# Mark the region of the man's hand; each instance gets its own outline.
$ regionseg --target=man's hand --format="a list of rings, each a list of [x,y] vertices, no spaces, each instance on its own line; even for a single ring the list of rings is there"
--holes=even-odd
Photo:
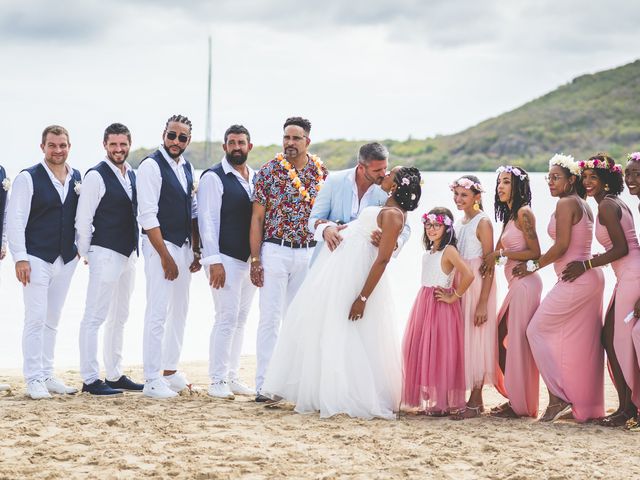
[[[30,281],[30,277],[31,269],[29,261],[18,261],[15,265],[16,276],[19,282],[21,282],[25,287]]]
[[[222,263],[215,264],[211,264],[209,267],[209,282],[210,286],[216,289],[223,288],[225,284],[226,278],[226,273],[224,267]]]
[[[371,240],[372,245],[378,248],[382,237],[382,231],[379,229],[375,229],[372,233],[370,238]],[[394,253],[398,248],[398,244],[397,241],[394,248]]]
[[[323,232],[323,238],[328,247],[330,251],[334,251],[339,245],[343,239],[339,232],[347,227],[347,225],[340,225],[338,226],[330,226],[325,228]]]
[[[165,275],[165,279],[172,281],[178,277],[179,272],[176,264],[170,254],[165,255],[161,257],[161,264]]]
[[[199,271],[202,267],[200,263],[201,255],[198,253],[194,252],[194,258],[191,264],[190,265],[189,269],[191,273],[195,273]]]
[[[250,272],[250,277],[251,281],[255,286],[259,288],[264,285],[264,270],[260,260],[256,260],[251,263]]]
[[[4,247],[0,249],[0,260],[3,260],[6,256],[6,250]]]

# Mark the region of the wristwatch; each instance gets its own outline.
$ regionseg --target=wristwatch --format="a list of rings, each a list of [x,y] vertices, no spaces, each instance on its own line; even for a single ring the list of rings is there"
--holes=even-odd
[[[259,262],[260,261],[260,257],[251,257],[251,263]]]

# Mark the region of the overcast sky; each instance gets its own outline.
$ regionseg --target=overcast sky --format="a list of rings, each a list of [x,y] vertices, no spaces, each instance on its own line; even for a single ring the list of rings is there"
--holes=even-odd
[[[637,33],[640,7],[636,1],[534,0],[515,1],[445,0],[327,0],[320,1],[278,0],[62,0],[3,0],[0,15],[0,124],[5,139],[0,160],[12,177],[20,169],[41,160],[40,135],[46,125],[57,122],[70,130],[72,147],[69,163],[83,170],[102,159],[102,133],[106,125],[118,121],[130,126],[135,147],[158,145],[166,119],[174,113],[186,114],[193,120],[195,141],[205,138],[207,60],[207,36],[213,37],[213,138],[219,140],[228,124],[241,123],[248,127],[256,144],[279,143],[284,118],[299,114],[313,121],[312,141],[340,138],[353,139],[417,138],[457,132],[487,118],[501,114],[551,90],[584,73],[592,73],[631,62],[640,56],[640,37]]]

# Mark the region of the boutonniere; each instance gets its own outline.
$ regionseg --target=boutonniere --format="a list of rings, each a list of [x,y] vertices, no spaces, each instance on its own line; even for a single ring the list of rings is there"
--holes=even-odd
[[[2,188],[7,192],[9,191],[11,186],[11,182],[10,178],[6,177],[2,182]]]
[[[74,184],[74,190],[77,195],[80,195],[81,188],[82,182],[77,180],[76,180]]]
[[[197,179],[193,181],[192,188],[192,197],[196,195],[196,194],[198,190],[199,182]]]

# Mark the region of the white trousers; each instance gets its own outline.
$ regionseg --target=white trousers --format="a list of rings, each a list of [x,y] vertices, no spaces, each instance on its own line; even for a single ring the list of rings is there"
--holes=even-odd
[[[256,379],[256,388],[259,392],[262,387],[271,357],[277,341],[280,325],[286,313],[288,307],[307,274],[309,262],[312,256],[314,248],[303,248],[295,249],[270,243],[263,243],[261,255],[264,272],[264,285],[261,289],[259,298],[260,316],[257,332],[256,354],[257,358]]]
[[[23,373],[26,381],[42,380],[53,376],[53,367],[56,336],[63,306],[69,289],[70,283],[78,261],[77,257],[65,264],[60,256],[51,264],[37,257],[29,255],[29,261],[31,269],[30,281],[23,289],[25,318],[22,341],[23,353]]]
[[[147,238],[143,238],[142,249],[145,261],[146,293],[146,302],[143,339],[143,368],[145,381],[150,381],[161,377],[163,370],[177,370],[183,341],[185,324],[188,310],[191,273],[188,269],[193,261],[193,253],[189,244],[179,247],[169,242],[164,242],[178,269],[178,277],[172,281],[165,279],[159,255],[153,246]]]
[[[97,358],[98,330],[106,320],[103,342],[103,358],[107,380],[114,381],[122,377],[122,352],[124,327],[129,315],[130,298],[134,287],[135,276],[136,252],[127,257],[115,251],[98,246],[92,246],[88,254],[89,270],[89,278],[84,315],[80,325],[79,341],[80,351],[80,374],[85,384],[91,384],[99,378],[99,364]]]
[[[211,288],[215,309],[215,318],[210,338],[209,359],[209,375],[212,382],[231,380],[238,380],[238,373],[244,334],[244,329],[256,288],[250,281],[250,264],[225,255],[221,255],[226,278],[224,287],[220,289]],[[204,269],[209,279],[209,265]]]

